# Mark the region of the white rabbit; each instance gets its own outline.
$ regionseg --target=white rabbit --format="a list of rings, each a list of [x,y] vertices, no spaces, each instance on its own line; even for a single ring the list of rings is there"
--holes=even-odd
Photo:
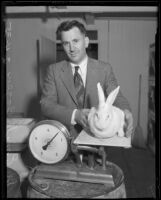
[[[120,109],[112,105],[114,102],[117,95],[119,91],[120,86],[119,86],[114,90],[110,93],[106,101],[105,102],[105,98],[103,90],[100,84],[101,83],[97,83],[98,95],[99,103],[98,108],[92,107],[89,113],[88,118],[88,122],[90,131],[92,132],[95,137],[102,138],[106,138],[111,137],[117,134],[119,135],[117,136],[123,137],[124,135],[123,127],[125,122],[124,119],[124,112]]]

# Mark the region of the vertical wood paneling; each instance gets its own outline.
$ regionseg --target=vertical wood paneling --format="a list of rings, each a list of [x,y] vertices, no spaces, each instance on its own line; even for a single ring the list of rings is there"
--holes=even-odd
[[[142,82],[141,89],[142,87],[141,100],[141,111],[140,122],[143,129],[145,141],[147,136],[147,109],[148,97],[147,99],[148,93],[148,75],[149,49],[149,45],[154,42],[155,38],[156,26],[156,21],[128,20],[111,20],[110,22],[109,56],[110,62],[114,68],[114,71],[118,79],[122,91],[129,101],[131,105],[134,117],[134,124],[136,127],[137,119],[138,98],[139,78],[139,74],[142,74]]]

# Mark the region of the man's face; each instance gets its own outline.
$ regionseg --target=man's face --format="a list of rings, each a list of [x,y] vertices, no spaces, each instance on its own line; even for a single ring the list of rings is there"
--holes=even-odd
[[[81,33],[79,29],[76,27],[74,27],[68,31],[64,31],[61,33],[61,37],[62,43],[64,50],[66,53],[70,61],[76,64],[78,64],[83,60],[86,55],[86,48],[88,47],[89,41],[88,37],[85,37],[85,35]]]

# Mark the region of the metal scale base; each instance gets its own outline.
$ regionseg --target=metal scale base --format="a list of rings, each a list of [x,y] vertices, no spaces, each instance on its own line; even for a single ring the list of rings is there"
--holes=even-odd
[[[103,170],[101,166],[96,165],[94,169],[90,169],[86,166],[79,168],[75,165],[77,164],[67,161],[63,162],[53,166],[51,165],[40,165],[33,169],[30,173],[28,178],[30,185],[27,192],[27,197],[30,198],[89,198],[126,198],[126,192],[124,182],[124,178],[122,170],[118,166],[114,164],[109,162],[106,170]]]
[[[95,169],[90,169],[87,165],[83,164],[83,166],[79,167],[72,161],[65,161],[65,162],[53,165],[45,165],[43,164],[39,166],[36,170],[37,174],[36,177],[39,178],[46,178],[62,180],[66,180],[82,182],[95,183],[105,184],[110,186],[113,187],[114,185],[113,179],[110,168],[105,170],[102,169],[102,166],[97,165],[93,168]]]

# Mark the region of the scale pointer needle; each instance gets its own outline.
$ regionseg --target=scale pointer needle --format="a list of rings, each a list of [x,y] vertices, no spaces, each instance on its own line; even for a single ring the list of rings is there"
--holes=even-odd
[[[48,149],[47,148],[54,139],[58,134],[60,131],[55,134],[57,135],[55,135],[51,138],[52,139],[48,141],[46,145],[42,146],[43,151],[44,150]]]

